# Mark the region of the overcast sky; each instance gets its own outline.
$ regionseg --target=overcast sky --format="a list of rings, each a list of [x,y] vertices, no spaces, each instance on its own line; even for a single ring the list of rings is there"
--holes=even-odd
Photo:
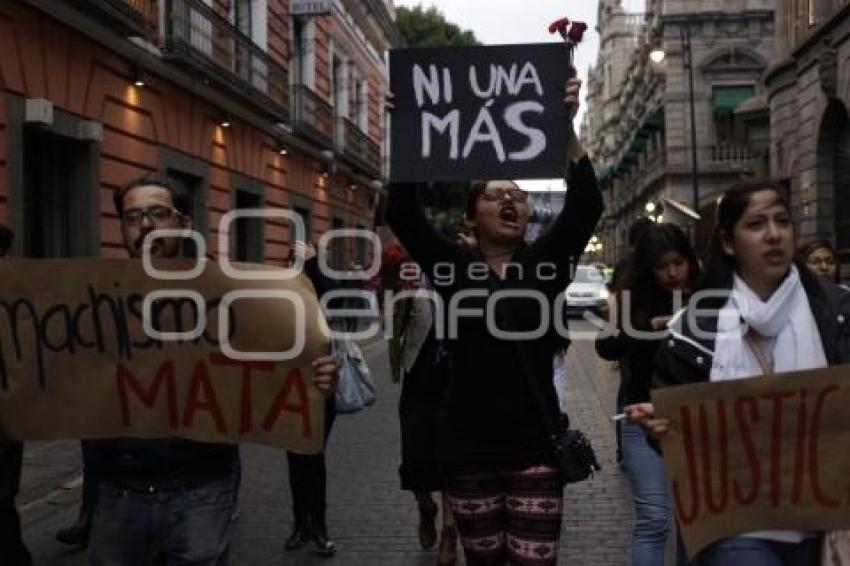
[[[473,32],[480,42],[487,44],[529,43],[562,41],[558,34],[552,35],[548,34],[548,27],[551,22],[562,17],[586,22],[590,28],[575,55],[576,64],[581,80],[586,81],[589,66],[595,63],[600,39],[595,30],[598,1],[594,0],[555,1],[551,0],[395,0],[394,5],[413,7],[421,4],[425,8],[434,6],[443,13],[447,20]],[[537,181],[521,183],[528,190],[544,189],[549,185],[558,185],[557,181]],[[643,0],[623,0],[624,7],[629,11],[642,11]],[[582,108],[575,124],[578,131],[584,109]]]

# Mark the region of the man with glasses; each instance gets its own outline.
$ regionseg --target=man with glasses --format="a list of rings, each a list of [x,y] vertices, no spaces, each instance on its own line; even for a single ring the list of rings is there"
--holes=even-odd
[[[0,563],[4,566],[32,566],[32,558],[22,539],[20,524],[20,519],[15,503],[15,499],[19,489],[20,480],[23,457],[23,443],[4,439],[0,436]],[[10,251],[14,235],[11,229],[0,223],[0,259],[7,257]]]
[[[162,439],[121,439],[94,441],[103,461],[103,475],[98,506],[94,516],[89,551],[90,562],[96,566],[223,565],[227,563],[236,495],[237,445],[204,443],[175,438]],[[169,179],[156,175],[150,175],[131,183],[114,194],[115,207],[120,219],[125,247],[132,258],[141,258],[145,237],[155,229],[192,229],[193,224],[186,197],[178,192]],[[313,361],[314,385],[326,396],[333,392],[337,378],[337,367],[330,355]],[[150,255],[159,258],[174,258],[180,255],[180,237],[161,237],[153,239]]]

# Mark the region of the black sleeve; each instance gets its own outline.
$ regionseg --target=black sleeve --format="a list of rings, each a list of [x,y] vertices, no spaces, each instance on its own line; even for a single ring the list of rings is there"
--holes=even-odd
[[[410,184],[390,184],[387,214],[388,222],[392,230],[410,255],[420,266],[425,273],[434,280],[434,265],[443,262],[458,264],[462,261],[463,255],[459,249],[434,229],[426,215],[418,197],[420,185]]]
[[[605,360],[613,361],[617,361],[627,356],[629,352],[629,339],[625,332],[621,331],[615,336],[606,336],[595,339],[595,348],[598,355]]]
[[[557,271],[555,288],[562,290],[567,286],[572,278],[571,263],[582,255],[601,215],[604,207],[603,199],[598,189],[596,176],[589,159],[585,156],[579,162],[569,162],[566,179],[568,188],[563,208],[548,232],[537,239],[530,247],[535,261],[555,264]]]
[[[338,287],[335,281],[325,276],[318,267],[318,261],[316,257],[314,257],[304,262],[304,272],[313,285],[317,296],[320,300],[325,293]]]
[[[654,370],[651,382],[651,388],[654,389],[686,384],[693,383],[699,381],[689,374],[693,373],[683,368],[683,363],[678,360],[675,353],[668,346],[665,341],[657,350],[654,360]]]

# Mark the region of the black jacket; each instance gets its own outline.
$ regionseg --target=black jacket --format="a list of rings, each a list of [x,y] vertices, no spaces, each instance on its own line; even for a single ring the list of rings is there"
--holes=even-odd
[[[696,329],[711,336],[716,334],[719,309],[713,309],[711,316],[696,317],[696,326],[691,325],[686,311],[680,314],[670,329],[670,334],[658,352],[655,361],[656,369],[653,381],[654,388],[708,381],[713,359],[714,341],[695,336]],[[850,297],[850,293],[834,284],[817,280],[803,268],[798,271],[818,328],[828,365],[850,364]]]
[[[480,254],[462,250],[440,236],[430,224],[417,198],[417,187],[396,185],[391,188],[388,210],[390,226],[414,259],[422,268],[448,306],[457,294],[464,291],[479,294],[465,297],[459,308],[484,310],[492,286],[525,294],[498,300],[495,316],[498,328],[525,331],[537,329],[541,322],[540,303],[528,297],[528,290],[544,295],[551,318],[553,301],[570,283],[572,261],[581,255],[602,211],[603,204],[590,161],[585,158],[570,166],[565,204],[550,230],[530,245],[519,248],[510,259],[523,269],[509,269],[503,282],[470,276],[469,264],[485,262]],[[499,469],[514,469],[551,461],[553,449],[539,406],[530,390],[516,344],[499,339],[490,332],[482,316],[467,316],[455,318],[457,339],[449,339],[447,346],[452,355],[445,420],[440,436],[440,459],[447,473]],[[553,384],[552,359],[560,341],[553,331],[538,339],[521,341],[525,357],[534,366],[531,370],[554,414],[558,406]],[[538,276],[538,267],[549,263],[551,267]],[[449,281],[444,275],[450,266],[454,272]]]

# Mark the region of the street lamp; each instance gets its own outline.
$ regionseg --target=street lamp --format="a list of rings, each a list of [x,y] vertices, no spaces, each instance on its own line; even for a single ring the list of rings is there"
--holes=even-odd
[[[649,55],[651,61],[655,64],[661,64],[664,60],[666,55],[664,51],[660,47],[652,50]]]
[[[688,70],[690,117],[691,141],[692,173],[693,210],[699,214],[699,175],[697,149],[694,88],[693,64],[690,27],[687,21],[682,21],[679,28],[681,42],[683,49],[683,68]],[[656,64],[662,63],[665,59],[666,55],[662,48],[658,47],[650,52],[649,56],[651,61]]]

